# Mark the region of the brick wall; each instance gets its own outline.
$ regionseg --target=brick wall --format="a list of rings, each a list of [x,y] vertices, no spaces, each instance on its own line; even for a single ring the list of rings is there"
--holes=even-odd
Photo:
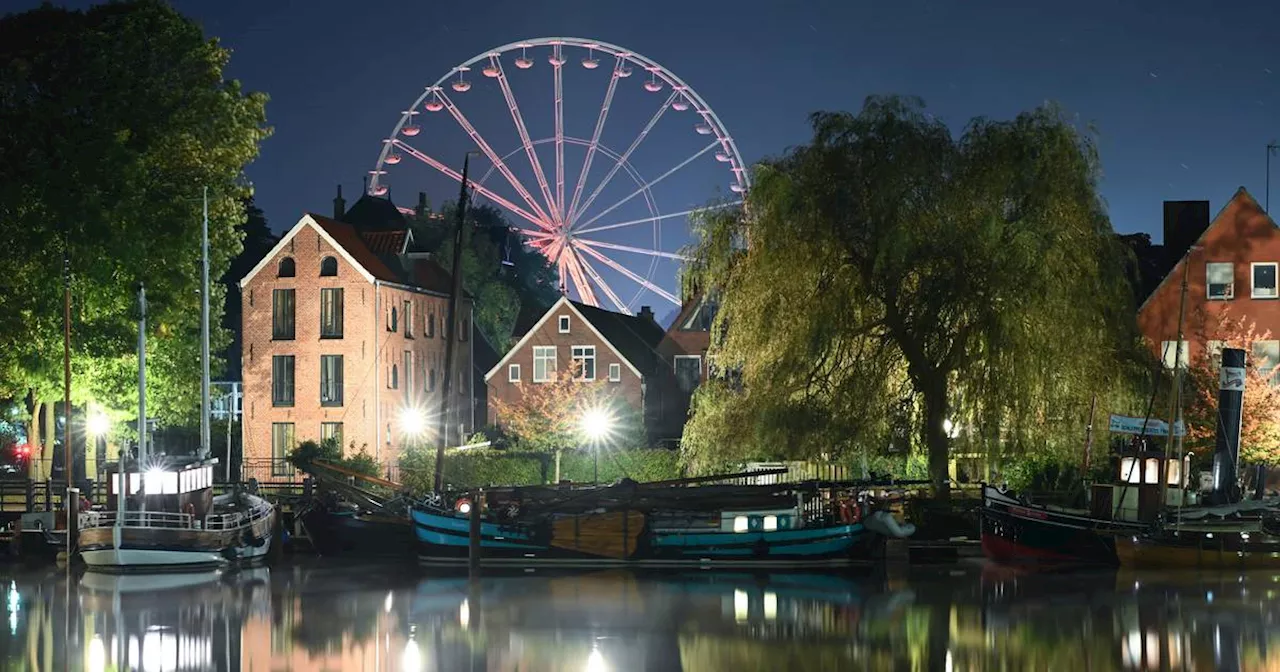
[[[405,390],[412,389],[412,403],[437,418],[445,342],[442,331],[447,298],[369,282],[311,227],[302,227],[243,289],[244,457],[249,460],[272,458],[272,423],[294,423],[295,441],[320,440],[322,422],[341,422],[344,448],[364,447],[386,465],[393,465],[407,439],[399,422],[406,403]],[[343,331],[341,339],[320,339],[320,289],[339,286],[344,290]],[[343,404],[339,407],[323,407],[320,402],[320,355],[343,355]],[[295,339],[272,340],[272,294],[274,289],[295,289]],[[294,356],[294,404],[288,408],[272,406],[272,356]],[[468,337],[459,343],[457,363],[468,373],[470,369],[470,305],[463,301],[459,307]],[[456,390],[455,412],[470,430],[470,377],[464,375],[467,384]],[[321,260],[330,256],[337,258],[337,277],[320,277]],[[406,336],[402,314],[404,300],[412,302],[412,337]],[[295,277],[278,277],[279,262],[287,256],[295,263]],[[407,376],[401,370],[404,351],[413,351],[414,370]],[[433,367],[437,371],[435,392],[427,392],[424,385]],[[396,331],[388,330],[390,307],[395,305],[397,313]],[[396,365],[397,389],[389,389],[391,365]],[[436,322],[433,337],[427,337],[426,321],[434,316]],[[424,441],[435,441],[433,425]]]

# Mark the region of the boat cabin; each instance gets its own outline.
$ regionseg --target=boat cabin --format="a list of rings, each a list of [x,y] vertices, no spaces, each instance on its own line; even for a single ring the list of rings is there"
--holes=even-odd
[[[123,477],[126,484],[126,509],[133,511],[143,509],[156,512],[188,513],[196,519],[201,519],[213,512],[213,471],[217,459],[201,460],[193,458],[175,458],[169,457],[159,461],[153,460],[147,468],[141,468],[136,460],[126,461]],[[108,495],[108,510],[116,510],[120,489],[121,476],[119,463],[108,465],[110,477],[110,487]]]
[[[1148,522],[1154,520],[1162,507],[1194,504],[1194,493],[1187,493],[1186,476],[1189,470],[1191,455],[1186,453],[1181,462],[1175,457],[1167,456],[1165,451],[1153,448],[1144,441],[1112,454],[1112,483],[1105,484],[1095,483],[1091,490],[1090,507],[1092,516],[1104,519]],[[1161,461],[1165,464],[1164,480],[1161,480]]]

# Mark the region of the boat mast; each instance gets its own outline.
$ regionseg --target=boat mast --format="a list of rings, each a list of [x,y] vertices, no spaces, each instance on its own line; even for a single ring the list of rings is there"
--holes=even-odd
[[[459,337],[457,319],[457,305],[462,286],[461,262],[464,239],[464,226],[468,204],[468,182],[469,152],[464,158],[459,201],[457,207],[457,225],[454,237],[453,262],[450,269],[452,283],[447,308],[446,327],[442,335],[446,338],[446,350],[441,389],[441,401],[435,461],[434,493],[444,493],[444,458],[449,426],[451,422],[450,410],[451,382],[455,375],[455,341]]]
[[[1177,421],[1181,418],[1181,393],[1184,368],[1181,364],[1182,346],[1184,334],[1185,305],[1188,288],[1188,276],[1190,264],[1190,257],[1193,246],[1184,256],[1182,261],[1183,267],[1181,282],[1177,332],[1175,344],[1173,395],[1171,401],[1168,437],[1160,462],[1160,473],[1161,493],[1160,510],[1167,508],[1167,493],[1168,487],[1167,468],[1170,449],[1177,441],[1180,480],[1182,480],[1182,444],[1181,437],[1175,438]]]
[[[201,390],[201,439],[199,457],[201,461],[207,459],[210,453],[210,361],[209,328],[210,315],[209,300],[209,248],[208,225],[208,190],[206,185],[203,192],[202,244],[201,313],[201,353],[202,367]],[[230,459],[228,454],[228,465]]]

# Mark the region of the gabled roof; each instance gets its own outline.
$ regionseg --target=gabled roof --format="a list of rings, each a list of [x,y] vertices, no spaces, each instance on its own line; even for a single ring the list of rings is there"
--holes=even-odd
[[[567,306],[640,378],[653,371],[658,360],[657,346],[664,337],[664,330],[651,319],[608,311],[572,301],[563,297],[543,312],[539,320],[527,330],[516,344],[485,375],[486,380],[492,377],[515,353],[523,348],[561,306]]]
[[[361,233],[361,237],[371,251],[377,254],[403,254],[410,237],[407,230],[387,230],[385,231],[367,231]]]
[[[1180,277],[1180,273],[1184,263],[1186,263],[1191,251],[1199,247],[1204,239],[1216,228],[1226,220],[1225,215],[1234,206],[1250,206],[1259,213],[1266,215],[1273,227],[1277,224],[1258,204],[1245,187],[1240,186],[1231,199],[1224,205],[1212,219],[1209,225],[1194,242],[1183,257],[1173,264],[1167,273],[1144,300],[1137,310],[1140,314],[1147,305],[1162,289],[1171,278]]]
[[[308,215],[323,230],[377,279],[388,282],[403,282],[402,278],[375,253],[366,243],[360,233],[350,224],[312,213]]]
[[[394,205],[389,196],[383,197],[376,197],[365,193],[342,215],[342,220],[356,226],[360,231],[404,230],[406,223],[405,215]]]

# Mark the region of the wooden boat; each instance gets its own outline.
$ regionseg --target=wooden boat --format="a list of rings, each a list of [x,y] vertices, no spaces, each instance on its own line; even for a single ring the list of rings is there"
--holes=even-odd
[[[865,509],[849,488],[817,483],[776,486],[705,486],[694,488],[626,482],[613,486],[587,489],[539,488],[512,488],[486,493],[486,514],[480,525],[481,565],[590,567],[607,566],[787,567],[791,568],[844,566],[870,561],[874,539],[887,535],[909,536],[915,528],[886,521],[887,513],[877,512],[864,521],[858,513]],[[415,506],[411,512],[422,565],[457,565],[469,562],[470,499],[461,498],[450,511],[437,506]],[[881,531],[881,535],[869,531],[868,525]]]
[[[167,467],[126,471],[128,510],[117,500],[121,473],[113,474],[110,498],[115,507],[83,514],[78,551],[91,571],[186,570],[248,564],[264,561],[270,549],[276,524],[275,506],[263,498],[243,492],[213,496],[212,485],[213,461],[194,461]]]
[[[1038,503],[1009,490],[983,484],[982,545],[984,555],[999,562],[1117,565],[1115,539],[1119,536],[1131,536],[1152,527],[1160,510],[1160,498],[1163,494],[1174,505],[1189,495],[1183,487],[1166,488],[1158,481],[1159,465],[1163,456],[1159,451],[1140,449],[1115,455],[1114,483],[1093,484],[1087,509]],[[1180,486],[1186,461],[1167,460],[1166,481]]]
[[[404,559],[412,557],[414,538],[411,522],[407,512],[409,502],[402,497],[386,496],[355,485],[357,481],[396,494],[405,490],[400,484],[356,472],[322,461],[303,466],[319,487],[315,496],[300,509],[300,518],[314,549],[323,556],[346,555],[367,558],[389,558]]]
[[[1252,500],[1236,504],[1171,515],[1170,519],[1155,529],[1116,538],[1116,551],[1121,566],[1133,569],[1227,569],[1231,570],[1280,569],[1280,519],[1275,502]]]

